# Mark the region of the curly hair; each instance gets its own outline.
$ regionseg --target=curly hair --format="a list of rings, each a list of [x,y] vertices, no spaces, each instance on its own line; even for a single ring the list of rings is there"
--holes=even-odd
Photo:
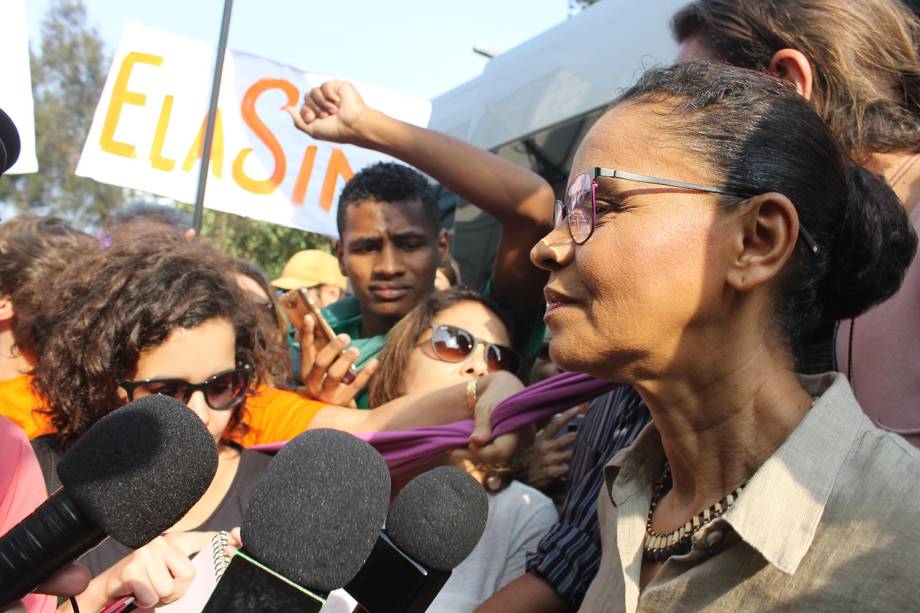
[[[416,200],[422,204],[426,219],[435,233],[440,227],[439,212],[434,189],[424,175],[409,167],[391,162],[379,162],[363,169],[354,175],[344,186],[339,199],[337,215],[337,226],[340,237],[344,234],[346,222],[346,207],[368,200],[383,202],[399,202]]]
[[[231,321],[236,335],[236,361],[252,366],[256,382],[269,378],[269,339],[257,315],[233,276],[236,264],[202,243],[156,233],[143,240],[115,243],[111,248],[74,261],[71,266],[55,276],[48,290],[56,299],[47,302],[30,318],[29,325],[39,356],[32,387],[44,399],[57,431],[57,442],[65,448],[102,417],[122,405],[117,382],[133,377],[141,352],[161,345],[174,330],[193,328],[217,317]],[[240,427],[245,402],[233,410],[229,428]]]
[[[290,325],[275,294],[275,290],[270,284],[264,271],[255,264],[241,259],[236,259],[238,273],[254,281],[268,297],[271,305],[271,311],[264,310],[264,305],[253,305],[260,314],[260,321],[266,326],[265,335],[272,339],[269,345],[269,361],[272,367],[273,382],[283,384],[291,379],[293,366],[289,349],[288,332]]]
[[[43,280],[67,267],[73,259],[97,249],[97,242],[95,238],[72,227],[59,217],[45,217],[29,214],[20,214],[0,225],[0,294],[10,297],[13,307],[12,331],[17,350],[34,356],[27,330],[23,326],[20,320],[47,295],[43,290]]]
[[[387,341],[379,357],[380,365],[369,386],[369,399],[371,407],[377,407],[403,395],[402,380],[411,353],[419,338],[429,327],[437,314],[459,303],[466,302],[474,302],[480,304],[495,314],[507,329],[510,337],[513,332],[511,320],[507,313],[492,300],[471,289],[459,287],[452,287],[430,295],[398,322],[387,335]]]

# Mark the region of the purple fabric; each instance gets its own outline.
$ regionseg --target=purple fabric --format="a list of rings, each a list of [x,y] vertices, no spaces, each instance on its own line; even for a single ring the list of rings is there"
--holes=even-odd
[[[499,403],[492,413],[493,436],[499,436],[597,397],[613,389],[619,385],[580,373],[562,373],[529,387]],[[474,428],[473,419],[443,425],[399,431],[360,434],[356,436],[370,443],[381,453],[393,473],[397,474],[425,464],[442,452],[467,445]],[[276,451],[285,443],[274,443],[252,447],[264,451]]]

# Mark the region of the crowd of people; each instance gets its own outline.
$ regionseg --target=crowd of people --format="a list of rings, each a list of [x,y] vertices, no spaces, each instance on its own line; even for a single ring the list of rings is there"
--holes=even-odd
[[[195,579],[190,557],[206,546],[213,532],[238,528],[252,491],[278,446],[309,429],[330,428],[364,436],[470,421],[467,443],[392,473],[393,495],[419,473],[444,464],[462,468],[488,491],[489,513],[483,536],[428,610],[508,612],[752,610],[912,610],[920,571],[920,365],[913,347],[920,339],[920,270],[917,253],[920,206],[920,19],[899,0],[695,0],[670,19],[680,50],[673,66],[650,69],[616,99],[582,139],[560,199],[539,175],[445,134],[406,124],[366,105],[351,83],[333,80],[308,93],[301,108],[289,110],[295,125],[310,137],[373,148],[401,161],[367,166],[347,182],[339,196],[335,254],[309,250],[292,254],[280,277],[271,281],[256,265],[221,255],[177,209],[142,204],[119,211],[100,235],[89,235],[61,219],[22,213],[0,225],[0,535],[58,488],[57,461],[99,420],[132,400],[159,393],[183,401],[204,423],[218,448],[217,472],[202,498],[164,534],[136,551],[107,538],[42,590],[72,599],[32,594],[22,604],[28,611],[97,610],[130,593],[144,609],[180,600]],[[440,224],[432,179],[500,220],[502,235],[491,276],[482,293],[466,287]],[[570,402],[548,421],[526,420],[513,431],[493,436],[492,411],[563,370],[618,384],[589,403]],[[330,339],[319,317],[286,308],[292,294],[319,306],[334,335]]]

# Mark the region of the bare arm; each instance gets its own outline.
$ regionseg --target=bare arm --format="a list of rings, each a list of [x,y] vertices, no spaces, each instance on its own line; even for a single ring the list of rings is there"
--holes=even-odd
[[[460,384],[430,392],[406,395],[371,410],[348,409],[334,406],[327,406],[319,410],[310,423],[310,428],[332,428],[353,433],[361,433],[408,429],[442,424],[465,420],[471,417],[466,402],[466,384]],[[513,375],[500,371],[483,377],[479,383],[479,400],[475,414],[477,426],[489,424],[492,410],[500,401],[524,387]]]
[[[505,586],[476,609],[476,613],[569,613],[576,610],[562,599],[550,584],[537,575],[530,573],[526,573]]]
[[[499,220],[503,228],[493,279],[494,297],[520,317],[525,317],[543,300],[542,291],[547,275],[534,267],[529,260],[530,249],[551,227],[554,195],[549,184],[538,175],[494,154],[442,133],[405,123],[366,106],[350,83],[332,80],[309,92],[299,113],[289,109],[298,128],[314,138],[354,144],[386,153],[418,168],[468,201],[475,204]]]

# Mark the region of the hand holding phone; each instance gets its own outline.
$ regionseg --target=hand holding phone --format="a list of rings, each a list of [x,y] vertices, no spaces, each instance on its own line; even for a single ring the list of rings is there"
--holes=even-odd
[[[280,301],[287,313],[289,319],[303,338],[303,328],[305,317],[309,316],[313,319],[314,325],[313,329],[314,343],[317,349],[321,349],[337,336],[323,315],[320,308],[306,288],[301,287],[287,292],[280,297]],[[343,383],[349,384],[354,381],[358,373],[354,366],[350,366],[342,378]]]

